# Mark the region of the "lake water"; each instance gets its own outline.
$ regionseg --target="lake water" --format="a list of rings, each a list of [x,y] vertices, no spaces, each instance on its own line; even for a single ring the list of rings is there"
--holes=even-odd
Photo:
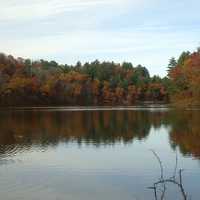
[[[97,109],[89,108],[63,108],[31,108],[9,109],[1,109],[0,114],[0,199],[5,200],[110,200],[154,200],[153,192],[147,188],[159,179],[160,172],[158,163],[150,150],[151,149],[155,150],[159,155],[163,163],[165,176],[170,177],[173,173],[177,151],[178,157],[178,168],[184,168],[183,179],[185,189],[192,200],[199,200],[200,196],[200,110],[175,110],[162,107],[153,107],[149,108],[141,107],[119,108],[101,108]],[[169,186],[167,195],[168,199],[182,199],[176,188]]]

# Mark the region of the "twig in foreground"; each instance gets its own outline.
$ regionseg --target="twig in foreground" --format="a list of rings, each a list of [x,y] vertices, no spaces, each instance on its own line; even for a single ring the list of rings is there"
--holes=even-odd
[[[160,200],[164,200],[167,187],[166,186],[167,182],[169,184],[173,184],[177,186],[180,190],[180,192],[182,196],[183,200],[188,200],[187,195],[184,188],[182,180],[182,173],[183,169],[180,169],[178,175],[179,179],[178,180],[176,179],[177,173],[178,160],[177,151],[176,154],[176,162],[173,176],[170,178],[164,178],[164,170],[162,162],[160,158],[157,153],[153,150],[151,150],[154,155],[158,161],[159,162],[160,170],[160,177],[159,181],[155,182],[152,187],[149,187],[150,190],[151,188],[154,192],[154,196],[155,200],[159,200],[158,197],[158,187],[160,187],[162,188],[160,198]]]

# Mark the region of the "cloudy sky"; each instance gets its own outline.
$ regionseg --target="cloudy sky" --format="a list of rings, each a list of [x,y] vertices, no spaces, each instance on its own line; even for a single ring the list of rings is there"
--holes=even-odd
[[[182,50],[195,50],[197,46],[200,46],[200,0],[133,0],[0,0],[0,52],[17,56],[28,58],[37,59],[41,58],[71,64],[75,63],[79,60],[82,62],[98,59],[102,61],[106,60],[118,62],[129,61],[136,65],[140,63],[148,68],[151,74],[158,74],[162,76],[166,74],[166,67],[171,56],[178,56]]]

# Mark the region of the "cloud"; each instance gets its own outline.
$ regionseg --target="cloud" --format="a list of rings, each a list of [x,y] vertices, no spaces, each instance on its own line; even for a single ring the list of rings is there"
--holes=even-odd
[[[72,12],[80,11],[84,10],[97,8],[99,9],[102,7],[107,7],[109,6],[114,8],[116,7],[121,8],[129,6],[127,5],[137,6],[143,2],[145,0],[41,0],[28,0],[30,1],[24,0],[10,0],[8,1],[1,1],[0,4],[1,11],[0,16],[0,21],[23,20],[30,20],[44,18],[57,15],[61,13]]]
[[[89,55],[95,58],[101,57],[101,58],[115,55],[115,58],[120,55],[133,59],[137,58],[139,54],[145,56],[148,52],[153,52],[159,56],[161,48],[163,53],[166,53],[166,50],[180,49],[194,45],[198,37],[198,33],[197,31],[195,38],[193,34],[188,31],[183,33],[180,31],[173,34],[171,31],[161,27],[159,32],[156,27],[155,29],[147,27],[148,32],[144,31],[146,28],[136,29],[126,29],[116,32],[112,30],[98,30],[76,31],[76,32],[72,30],[65,33],[55,35],[18,39],[5,39],[1,41],[1,48],[3,48],[5,52],[19,56],[30,57],[34,58],[43,57],[47,57],[51,58],[51,56],[61,54],[67,55],[72,57],[67,61],[75,61],[74,55],[80,55],[84,59]],[[185,37],[190,38],[186,42]]]

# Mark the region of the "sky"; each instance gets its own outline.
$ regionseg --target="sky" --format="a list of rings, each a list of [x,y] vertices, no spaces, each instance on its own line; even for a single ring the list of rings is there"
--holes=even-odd
[[[54,60],[60,63],[74,64],[78,61],[84,62],[97,60],[104,61],[114,61],[120,63],[124,61],[132,62],[134,66],[141,64],[148,68],[151,75],[156,75],[165,76],[169,59],[173,56],[178,57],[182,51],[186,50],[193,51],[200,45],[200,1],[198,0],[129,0],[27,0],[0,0],[0,52],[11,54],[16,57],[30,58],[34,60],[41,59]]]

